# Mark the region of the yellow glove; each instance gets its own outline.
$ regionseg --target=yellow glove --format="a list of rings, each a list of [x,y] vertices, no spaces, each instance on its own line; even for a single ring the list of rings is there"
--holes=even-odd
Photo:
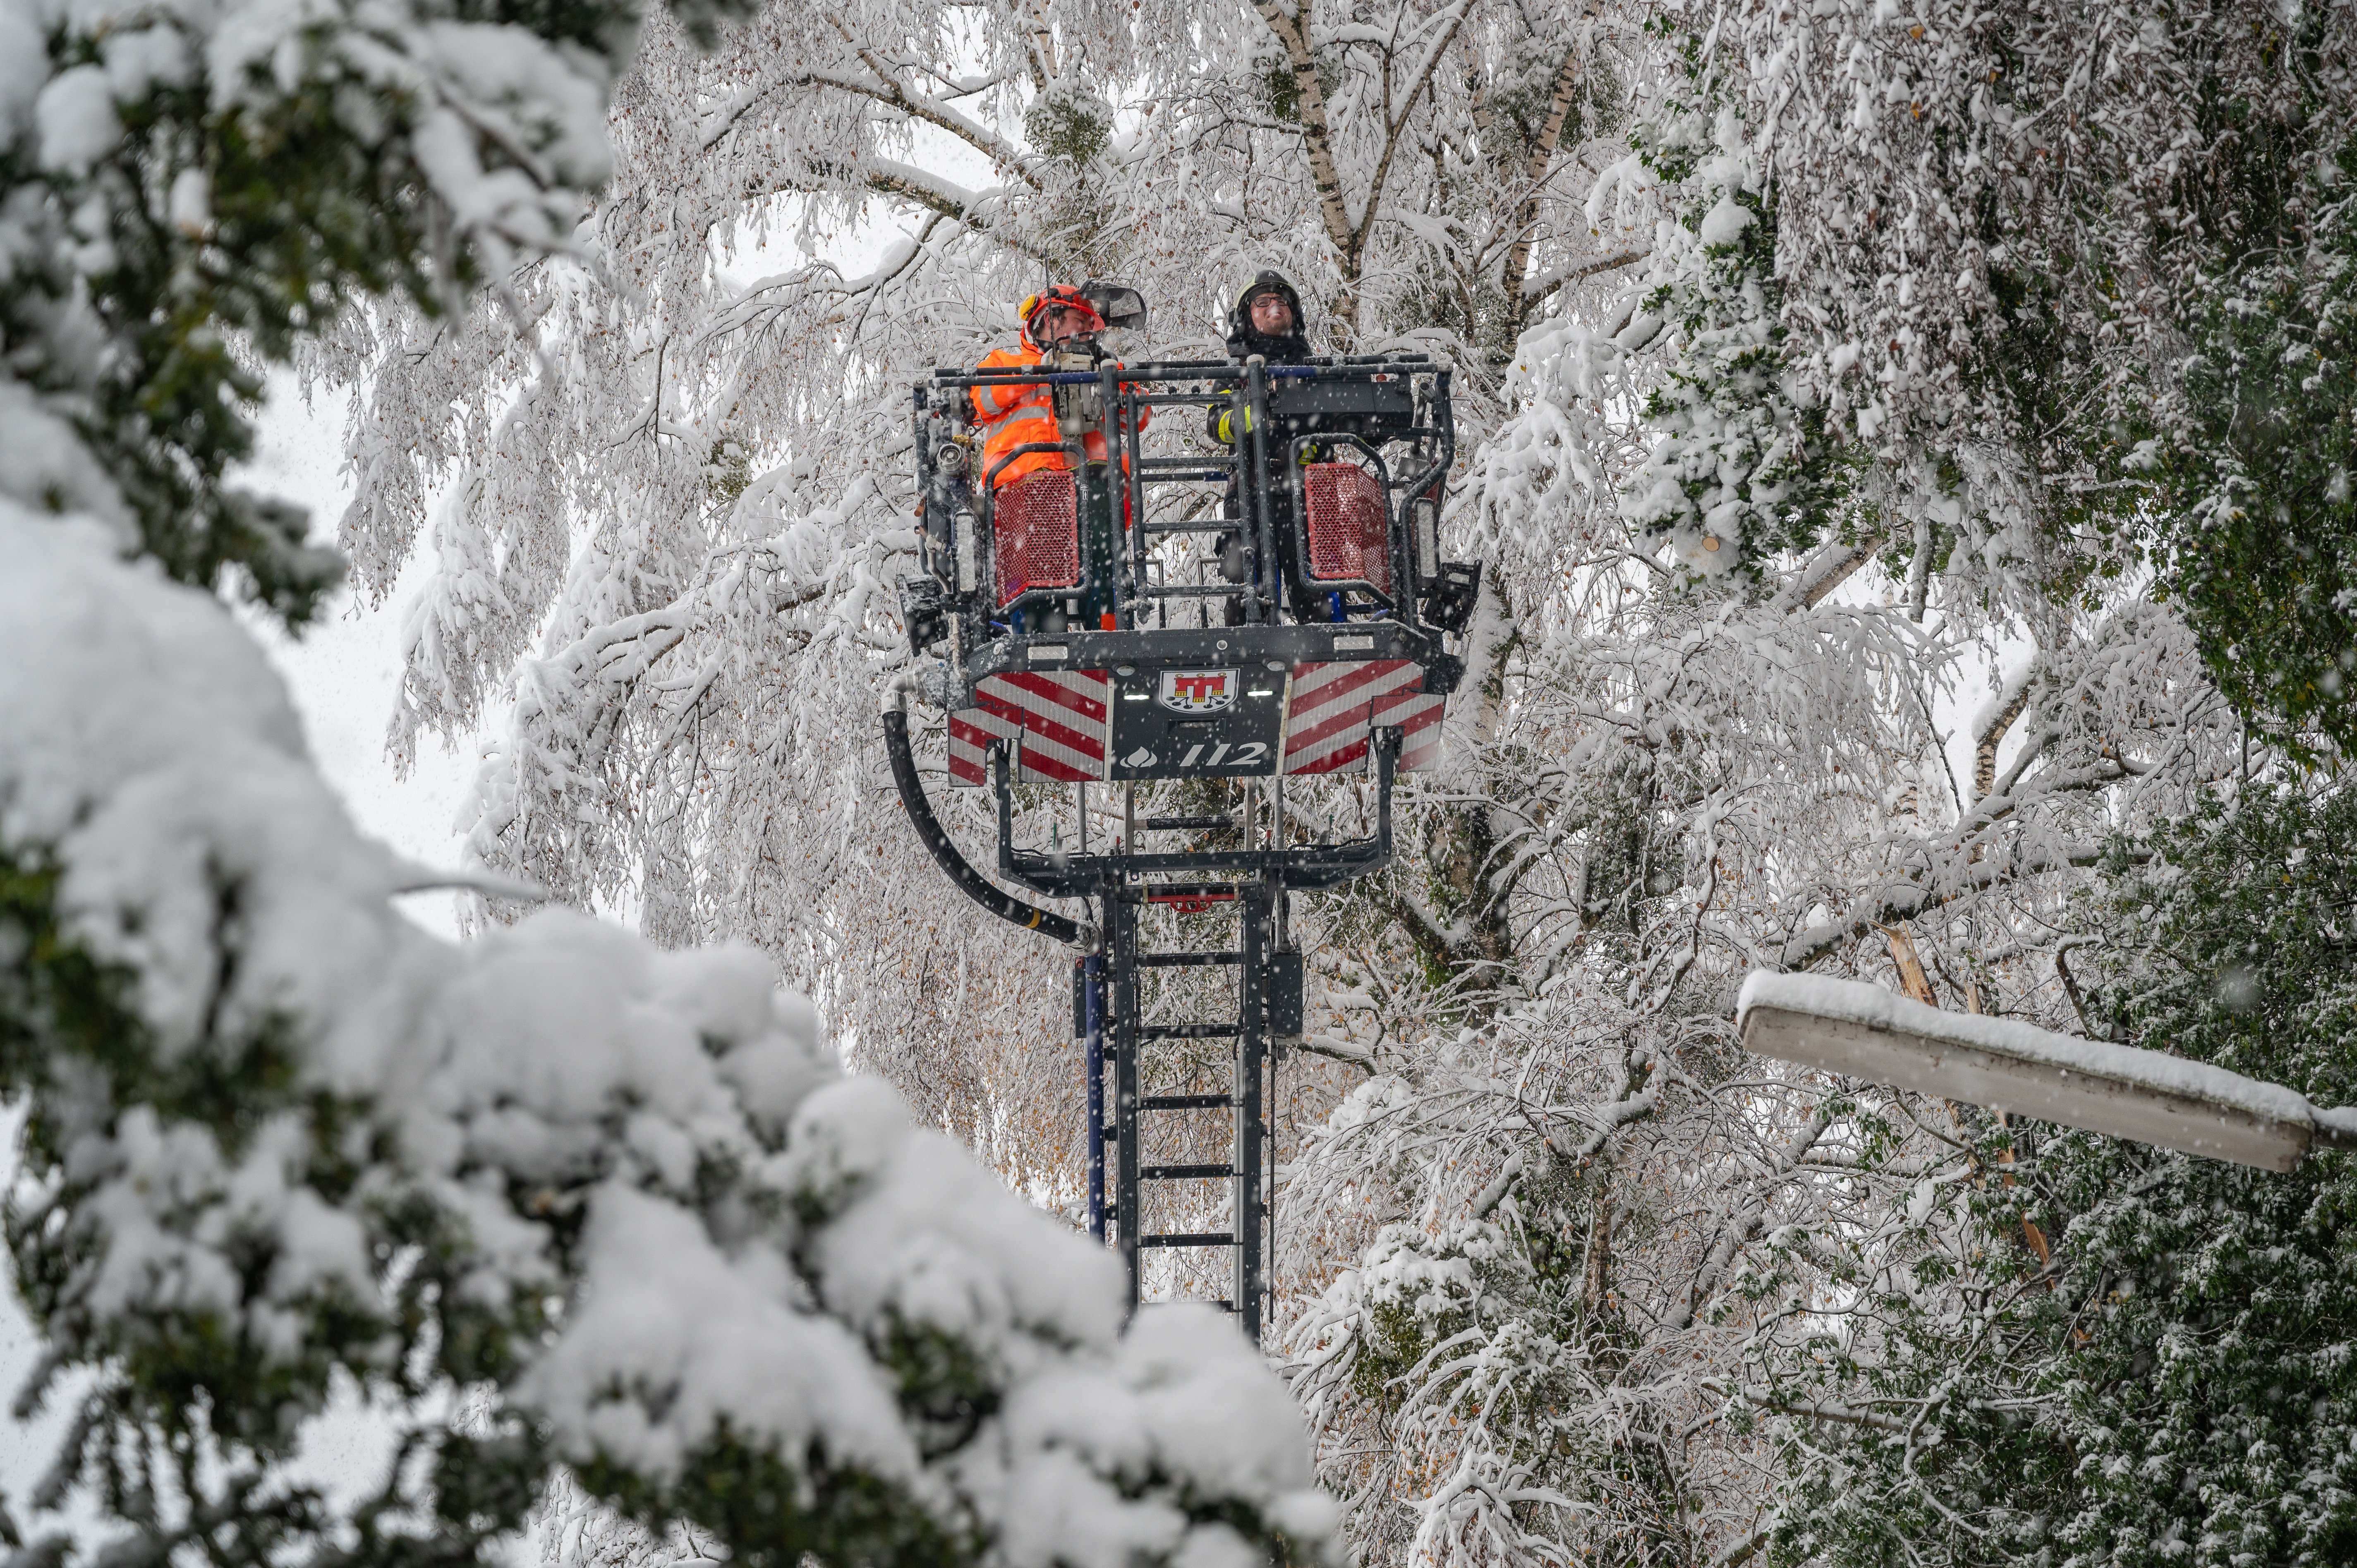
[[[1232,408],[1222,408],[1217,413],[1214,427],[1218,441],[1224,446],[1233,446],[1233,413]],[[1304,465],[1322,460],[1324,454],[1321,446],[1313,445],[1303,449],[1298,459]],[[1254,427],[1252,410],[1248,405],[1244,412],[1244,428],[1248,434]]]

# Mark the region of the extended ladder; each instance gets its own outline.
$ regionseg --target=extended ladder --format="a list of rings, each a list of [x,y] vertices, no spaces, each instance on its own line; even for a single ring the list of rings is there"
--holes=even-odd
[[[1256,1340],[1266,1316],[1264,1299],[1274,1273],[1274,1230],[1269,1207],[1275,1148],[1269,1122],[1273,1098],[1274,1042],[1301,1030],[1301,954],[1279,947],[1278,911],[1285,891],[1268,877],[1225,884],[1163,884],[1122,887],[1108,902],[1104,956],[1082,961],[1082,1015],[1092,1128],[1098,1132],[1091,1175],[1091,1230],[1117,1243],[1126,1263],[1133,1302],[1142,1295],[1147,1251],[1217,1249],[1229,1253],[1225,1292],[1213,1304],[1237,1314],[1246,1334]],[[1234,911],[1237,936],[1229,949],[1141,952],[1142,916],[1155,903],[1207,903]],[[1147,1023],[1146,972],[1186,970],[1232,974],[1221,1019]],[[1182,1206],[1149,1204],[1148,1191],[1161,1185],[1226,1182],[1225,1230],[1173,1230],[1157,1213]],[[1172,1124],[1202,1121],[1211,1111],[1226,1112],[1224,1155],[1215,1161],[1172,1158]],[[1210,1041],[1227,1041],[1222,1085],[1177,1080],[1165,1047]]]
[[[1341,844],[1286,846],[1281,784],[1270,788],[1269,832],[1262,834],[1260,781],[1243,782],[1243,811],[1232,817],[1137,818],[1131,790],[1123,835],[1112,854],[1065,857],[1070,886],[1094,881],[1101,948],[1076,963],[1075,1028],[1083,1040],[1088,1111],[1090,1231],[1122,1251],[1133,1305],[1145,1297],[1147,1253],[1224,1251],[1223,1294],[1171,1296],[1204,1300],[1232,1313],[1255,1344],[1265,1324],[1275,1270],[1273,1080],[1278,1044],[1302,1032],[1304,960],[1289,940],[1286,905],[1291,889],[1336,886],[1390,858],[1390,783],[1401,737],[1386,731],[1373,737],[1380,807],[1375,835]],[[1147,913],[1157,905],[1193,914],[1232,910],[1234,934],[1230,946],[1146,950]],[[1189,972],[1232,978],[1195,990],[1217,1015],[1195,1019],[1154,1016],[1146,982]],[[1184,1184],[1226,1183],[1224,1228],[1173,1229],[1168,1217],[1206,1205],[1155,1200]],[[1146,834],[1240,829],[1246,849],[1157,852],[1137,849]],[[1168,1058],[1200,1041],[1228,1044],[1211,1083],[1200,1058],[1188,1082]],[[1225,1137],[1202,1138],[1200,1123],[1209,1112],[1225,1112]],[[1008,868],[1037,872],[1018,852],[1007,852]],[[1196,1147],[1171,1147],[1192,1121]]]

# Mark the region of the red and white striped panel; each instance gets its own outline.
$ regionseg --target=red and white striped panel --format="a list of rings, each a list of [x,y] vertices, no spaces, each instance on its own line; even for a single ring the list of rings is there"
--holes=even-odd
[[[976,685],[976,706],[952,714],[948,758],[953,785],[974,788],[985,783],[985,753],[989,743],[1020,736],[1018,776],[1026,780],[1064,782],[1105,779],[1110,689],[1107,672],[1100,671],[1014,672],[986,677]]]
[[[1305,665],[1297,672],[1289,698],[1284,770],[1288,776],[1364,769],[1370,727],[1401,727],[1405,733],[1400,765],[1405,770],[1426,767],[1437,760],[1445,697],[1421,693],[1422,666],[1402,660],[1366,660]]]

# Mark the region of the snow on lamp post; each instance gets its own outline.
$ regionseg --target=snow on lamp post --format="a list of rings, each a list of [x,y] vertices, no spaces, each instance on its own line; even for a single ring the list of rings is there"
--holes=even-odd
[[[2317,1146],[2357,1148],[2357,1109],[2319,1109],[2290,1089],[2163,1053],[2061,1035],[2010,1020],[1944,1012],[1867,983],[1756,971],[1746,980],[1738,1003],[1738,1026],[1746,1047],[1757,1054],[2016,1114],[2279,1172],[2291,1170]]]

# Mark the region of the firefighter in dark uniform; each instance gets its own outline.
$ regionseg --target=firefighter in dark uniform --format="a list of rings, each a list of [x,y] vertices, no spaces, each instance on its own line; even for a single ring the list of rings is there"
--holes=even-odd
[[[1227,345],[1230,358],[1240,360],[1257,354],[1271,365],[1301,364],[1310,358],[1299,294],[1281,272],[1263,271],[1243,288],[1231,310]],[[1281,472],[1272,472],[1268,489],[1279,505],[1273,521],[1280,568],[1296,621],[1322,621],[1328,618],[1300,581],[1296,558],[1289,485],[1283,482]],[[1215,542],[1224,580],[1240,585],[1247,581],[1246,557],[1240,530],[1219,534]],[[1205,427],[1208,438],[1232,450],[1237,443],[1232,405],[1223,400],[1208,408]],[[1241,519],[1241,499],[1232,482],[1222,502],[1222,517]],[[1225,600],[1227,624],[1241,624],[1243,613],[1240,598]],[[1284,444],[1272,438],[1267,456],[1274,470],[1283,462]],[[1305,461],[1315,457],[1315,451],[1305,453]]]

